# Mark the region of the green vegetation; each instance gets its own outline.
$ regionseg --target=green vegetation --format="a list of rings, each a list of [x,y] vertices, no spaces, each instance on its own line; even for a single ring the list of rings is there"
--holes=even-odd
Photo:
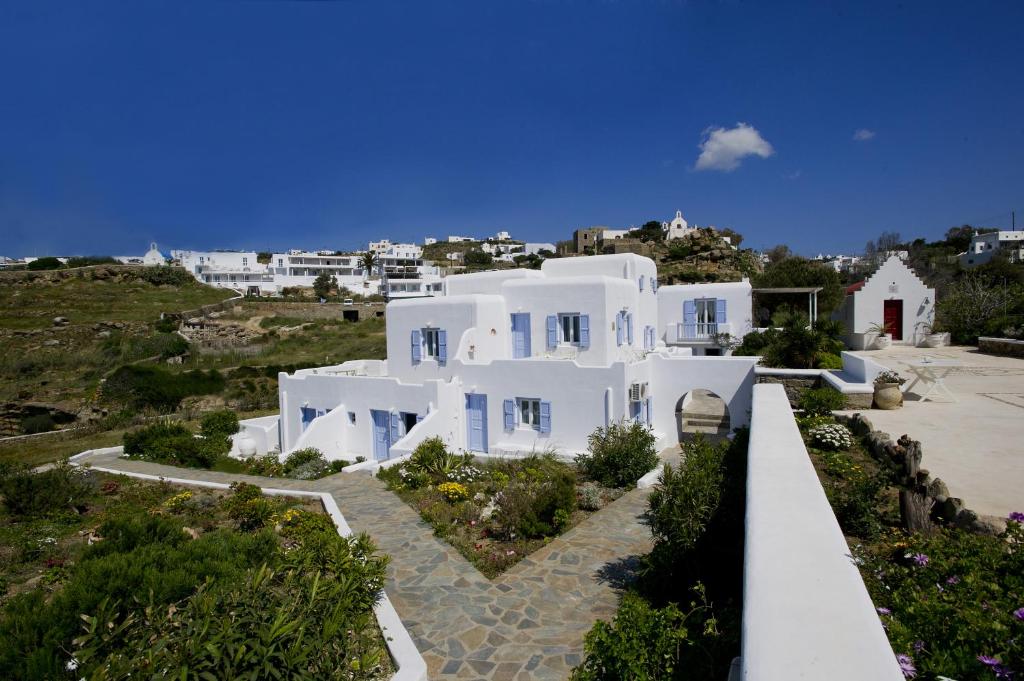
[[[229,447],[228,441],[219,437],[195,437],[191,430],[179,423],[161,422],[124,434],[124,452],[126,457],[159,463],[189,467],[210,469],[221,458],[226,455]]]
[[[742,591],[744,501],[747,431],[739,431],[734,441],[713,444],[700,437],[684,445],[683,456],[678,468],[666,464],[659,483],[649,498],[648,520],[654,540],[654,551],[642,558],[640,579],[628,589],[613,622],[598,622],[585,638],[585,658],[572,677],[578,681],[701,679],[719,678],[739,652]]]
[[[161,413],[176,409],[184,398],[193,395],[208,395],[221,392],[225,386],[224,378],[218,371],[210,370],[205,372],[197,370],[176,373],[158,366],[125,365],[114,372],[103,384],[100,395],[103,402],[136,410],[151,409]]]
[[[741,344],[734,349],[734,356],[762,356],[761,365],[769,367],[794,368],[842,368],[840,354],[845,347],[842,340],[843,330],[841,323],[829,320],[819,320],[814,328],[809,328],[806,317],[796,314],[783,316],[781,329],[770,328],[762,332],[752,332],[743,337]]]
[[[216,678],[386,679],[391,667],[371,610],[382,588],[386,563],[366,537],[340,538],[330,520],[291,499],[262,497],[258,488],[238,487],[230,494],[205,490],[185,490],[160,483],[146,483],[74,469],[62,472],[62,489],[76,494],[76,509],[56,503],[41,515],[23,515],[6,508],[0,516],[0,536],[11,549],[0,554],[0,580],[5,592],[0,618],[0,677],[13,679]],[[241,508],[258,500],[269,513],[263,524],[252,524]],[[4,472],[3,479],[38,475],[21,470]]]
[[[584,474],[603,485],[610,487],[625,487],[634,485],[638,479],[656,467],[658,458],[655,446],[656,438],[647,426],[638,422],[611,423],[608,427],[600,427],[588,437],[589,452],[579,455],[576,459],[576,463]]]
[[[321,451],[315,448],[305,448],[291,452],[283,461],[273,453],[244,460],[236,463],[239,472],[266,477],[284,477],[296,479],[309,480],[317,479],[338,473],[352,462],[345,460],[336,460],[328,462]],[[357,462],[365,459],[357,456]]]
[[[764,271],[753,279],[753,287],[761,288],[822,287],[817,296],[819,319],[826,320],[831,312],[840,305],[844,297],[844,293],[839,274],[829,266],[800,257],[786,257],[770,263]],[[794,294],[758,294],[757,304],[767,309],[773,314],[780,309],[788,310],[794,302]],[[806,296],[801,300],[806,303]]]
[[[378,476],[434,528],[435,535],[446,540],[488,577],[494,577],[572,526],[620,495],[623,491],[605,488],[581,479],[574,467],[558,460],[550,453],[534,454],[521,459],[507,459],[477,462],[470,456],[450,453],[439,438],[429,438],[419,445],[407,462],[379,471]]]
[[[27,269],[30,271],[39,271],[63,269],[67,266],[56,257],[49,256],[39,258],[27,264]]]
[[[889,459],[875,459],[861,440],[831,436],[822,441],[821,432],[828,428],[842,428],[833,418],[822,416],[798,419],[814,465],[894,649],[908,668],[915,668],[919,678],[1004,679],[1024,668],[1024,552],[1018,550],[1024,540],[1024,514],[1013,513],[1002,536],[975,534],[955,527],[937,511],[931,515],[936,524],[929,533],[909,533],[903,529],[898,504],[902,474]]]
[[[829,387],[823,387],[808,390],[800,397],[799,408],[803,411],[805,416],[831,416],[833,411],[845,409],[845,398],[842,393]]]

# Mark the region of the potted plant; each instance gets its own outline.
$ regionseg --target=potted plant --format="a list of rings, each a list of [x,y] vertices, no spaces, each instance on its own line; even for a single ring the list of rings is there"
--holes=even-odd
[[[888,324],[882,323],[876,323],[868,327],[868,333],[876,336],[872,345],[873,349],[882,350],[889,348],[892,342],[891,330]]]
[[[926,323],[922,325],[922,332],[921,345],[924,347],[933,348],[942,347],[948,344],[948,334],[943,332],[940,322],[930,323]]]
[[[892,410],[901,407],[903,403],[903,396],[900,387],[906,380],[893,371],[888,370],[878,374],[874,381],[874,407],[883,410]]]

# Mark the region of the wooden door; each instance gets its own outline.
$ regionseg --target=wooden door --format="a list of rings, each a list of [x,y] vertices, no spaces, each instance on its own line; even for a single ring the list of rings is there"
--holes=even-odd
[[[891,334],[894,341],[899,341],[903,339],[903,300],[885,300],[883,310],[883,319],[886,326],[887,330]]]

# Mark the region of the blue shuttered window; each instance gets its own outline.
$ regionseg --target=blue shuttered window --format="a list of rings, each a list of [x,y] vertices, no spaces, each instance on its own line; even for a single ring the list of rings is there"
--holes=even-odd
[[[511,316],[512,340],[512,352],[513,358],[527,358],[531,356],[531,342],[530,313],[513,313]]]
[[[685,300],[683,306],[683,315],[684,333],[686,338],[692,338],[696,337],[696,302],[693,300]]]
[[[726,300],[722,299],[716,299],[715,322],[718,324],[723,324],[727,322],[726,313]]]
[[[632,313],[625,313],[626,323],[626,339],[628,344],[632,345],[634,341],[633,324],[633,317]]]
[[[639,290],[642,292],[644,289],[644,277],[640,276],[638,280]]]
[[[589,315],[583,313],[580,317],[580,335],[579,344],[581,348],[589,348],[590,342]]]
[[[438,332],[438,360],[439,364],[445,364],[447,361],[447,333],[445,329],[440,329]]]
[[[657,280],[655,277],[650,277],[650,281],[651,287],[652,292],[656,293],[658,285]]]
[[[503,400],[503,406],[504,426],[505,430],[513,430],[515,427],[515,405],[514,400],[510,399]]]
[[[619,347],[623,344],[624,336],[624,316],[622,312],[616,314],[615,324],[616,328],[616,342]]]
[[[550,350],[558,346],[558,320],[556,315],[550,315],[546,317],[547,346]]]
[[[411,357],[414,364],[421,361],[422,345],[420,329],[414,329],[411,333]]]
[[[401,423],[400,414],[396,412],[392,412],[390,415],[390,433],[391,443],[396,443],[401,437],[401,431],[400,433]]]
[[[551,433],[551,403],[547,401],[541,401],[540,406],[540,427],[539,429],[541,433]]]

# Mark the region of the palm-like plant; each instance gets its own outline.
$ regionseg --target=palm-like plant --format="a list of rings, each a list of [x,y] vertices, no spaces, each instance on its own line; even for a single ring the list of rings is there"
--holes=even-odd
[[[380,260],[374,251],[366,251],[361,258],[361,264],[367,277],[372,276],[373,271],[378,267]]]

